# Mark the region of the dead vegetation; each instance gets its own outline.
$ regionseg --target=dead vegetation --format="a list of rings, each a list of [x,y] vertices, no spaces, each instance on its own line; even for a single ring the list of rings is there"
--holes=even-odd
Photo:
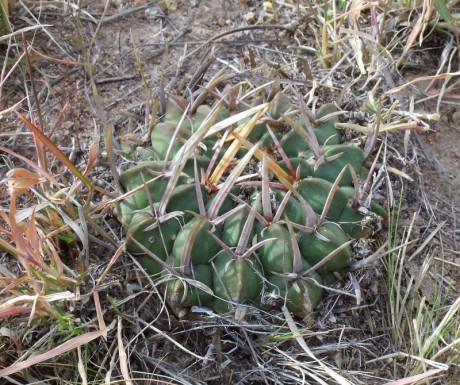
[[[458,384],[459,370],[460,321],[457,177],[453,152],[458,143],[459,19],[457,1],[323,1],[274,1],[263,2],[189,1],[37,2],[24,0],[2,4],[0,103],[0,205],[0,374],[6,382],[18,384],[53,383],[280,384]],[[366,146],[371,173],[363,182],[370,196],[388,208],[388,221],[372,238],[353,244],[355,261],[349,273],[329,290],[327,297],[309,319],[298,323],[287,311],[271,312],[251,308],[242,321],[203,308],[195,308],[180,317],[167,306],[155,281],[146,279],[136,259],[124,252],[124,231],[110,211],[122,194],[116,177],[120,170],[119,143],[124,135],[141,144],[163,114],[167,94],[181,94],[193,104],[206,85],[216,94],[227,84],[241,84],[245,95],[274,80],[293,101],[299,92],[310,109],[332,101],[343,111],[338,126],[347,138]],[[217,73],[225,74],[225,79],[208,86]]]

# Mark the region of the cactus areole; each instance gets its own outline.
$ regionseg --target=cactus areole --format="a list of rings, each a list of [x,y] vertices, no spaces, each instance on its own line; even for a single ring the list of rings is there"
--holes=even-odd
[[[351,240],[372,234],[372,230],[363,223],[364,215],[357,208],[358,181],[363,172],[364,152],[358,147],[343,143],[341,133],[334,125],[338,121],[335,106],[331,104],[324,105],[313,114],[300,99],[297,105],[280,92],[260,92],[249,99],[235,97],[240,90],[226,86],[215,105],[190,106],[182,97],[170,96],[162,122],[155,125],[152,131],[149,146],[137,147],[122,141],[123,159],[128,165],[119,177],[127,197],[115,207],[115,213],[125,227],[127,234],[126,249],[137,259],[151,278],[159,280],[168,304],[176,311],[195,306],[208,306],[219,312],[231,312],[250,306],[273,310],[286,306],[296,317],[303,318],[309,315],[320,302],[325,288],[349,267],[352,260]],[[367,212],[375,211],[382,215],[381,207],[373,203]]]

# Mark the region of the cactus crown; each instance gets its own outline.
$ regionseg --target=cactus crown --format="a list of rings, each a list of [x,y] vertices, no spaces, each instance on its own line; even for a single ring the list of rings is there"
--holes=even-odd
[[[163,121],[155,126],[151,134],[151,147],[137,147],[122,141],[125,158],[133,160],[129,168],[120,175],[121,185],[132,193],[116,207],[116,214],[127,230],[127,250],[138,258],[149,275],[161,277],[166,300],[175,310],[195,305],[210,306],[220,312],[243,309],[247,304],[260,307],[285,306],[297,317],[306,317],[320,301],[325,285],[332,283],[351,263],[350,239],[369,235],[370,229],[361,225],[363,216],[357,209],[358,178],[363,171],[364,156],[361,148],[341,143],[341,132],[335,128],[338,113],[333,104],[324,105],[313,114],[298,96],[300,114],[288,98],[274,86],[268,93],[262,88],[241,97],[242,87],[227,86],[217,100],[212,107],[201,103],[207,96],[208,86],[190,107],[182,97],[170,95]]]

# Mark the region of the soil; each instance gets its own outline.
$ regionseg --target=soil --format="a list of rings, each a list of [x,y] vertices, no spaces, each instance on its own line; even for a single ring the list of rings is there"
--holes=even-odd
[[[107,120],[113,124],[115,141],[125,134],[145,135],[151,120],[152,95],[162,95],[163,91],[188,97],[203,84],[201,77],[208,79],[221,68],[231,68],[233,83],[245,78],[261,85],[269,76],[281,78],[282,87],[302,86],[306,93],[313,86],[304,64],[309,65],[315,81],[330,71],[321,67],[316,57],[308,53],[308,47],[316,45],[314,35],[288,5],[276,15],[270,7],[257,1],[203,0],[112,1],[104,16],[105,20],[93,42],[98,20],[103,16],[105,1],[82,1],[80,36],[76,35],[72,8],[56,10],[52,5],[43,7],[41,23],[50,24],[49,35],[41,33],[28,37],[36,50],[61,62],[42,60],[33,67],[39,80],[36,85],[49,137],[81,168],[85,168],[89,145]],[[448,103],[440,105],[440,122],[432,122],[430,131],[411,133],[408,154],[404,155],[404,134],[395,133],[392,143],[402,156],[392,156],[393,166],[413,177],[413,184],[395,177],[395,187],[404,186],[405,194],[400,226],[406,230],[414,214],[418,214],[413,236],[425,239],[441,222],[446,221],[425,250],[406,262],[407,276],[418,277],[426,259],[432,258],[433,271],[442,271],[445,283],[457,296],[460,289],[460,254],[457,215],[460,211],[458,192],[460,188],[459,155],[457,149],[460,144],[460,106],[455,88],[446,93]],[[269,347],[263,353],[257,351],[267,362],[257,364],[252,342],[274,335],[277,315],[268,315],[266,323],[248,333],[222,319],[193,312],[185,318],[157,319],[153,325],[178,339],[186,338],[188,348],[203,356],[212,345],[217,351],[218,365],[207,363],[200,364],[158,333],[145,333],[145,340],[137,343],[132,352],[132,370],[140,376],[145,372],[158,370],[159,375],[170,375],[179,367],[183,369],[178,381],[182,383],[237,383],[265,383],[263,367],[273,379],[281,366],[284,371],[279,383],[298,383],[288,358],[273,357]],[[372,306],[374,299],[385,301],[386,289],[381,265],[374,265],[356,274],[363,294],[364,308],[342,296],[331,296],[314,316],[315,329],[309,341],[315,354],[360,378],[361,383],[377,383],[404,375],[404,369],[390,359],[382,364],[363,364],[376,356],[391,352],[393,342],[386,333],[390,326],[376,321],[386,306]],[[134,295],[134,303],[119,307],[127,314],[135,308],[142,321],[134,321],[126,337],[129,343],[157,315],[155,306],[146,306],[155,294],[147,291],[131,260],[123,257],[123,263],[113,267],[106,284],[107,293],[118,300]],[[348,112],[361,105],[365,92],[357,91],[365,82],[357,83],[349,96],[339,88],[350,74],[340,72],[330,78],[337,82],[332,86],[319,85],[318,102],[341,100],[341,107]],[[4,134],[18,132],[14,139],[0,135],[0,143],[32,157],[34,145],[25,127],[20,126],[15,115],[0,116]],[[4,88],[0,111],[26,98],[26,87],[13,76]],[[98,184],[108,191],[114,191],[114,186],[101,138],[101,155],[94,171]],[[90,43],[94,76],[100,105],[91,97],[91,89],[82,62]],[[433,275],[420,284],[420,292],[429,302],[434,300],[439,281]],[[113,254],[110,250],[94,247],[95,254],[91,261],[92,265],[106,264]],[[302,32],[294,42],[290,28],[254,28],[269,24],[288,27],[294,24]],[[120,243],[124,232],[108,213],[104,218],[114,229]],[[411,70],[402,68],[398,85],[414,77]],[[273,70],[269,73],[252,71],[253,59],[259,66],[263,63]],[[106,299],[102,305],[108,307],[107,320],[119,314]],[[418,76],[435,74],[438,67],[427,65]],[[281,346],[288,352],[296,350],[294,342],[288,338]],[[95,310],[82,308],[80,312],[83,319],[90,319]],[[437,106],[430,101],[423,104],[425,111],[435,113]],[[16,29],[27,26],[24,18],[14,18]],[[353,291],[351,283],[344,281],[340,289]],[[17,109],[26,114],[29,109],[25,102]],[[247,325],[262,318],[250,314]],[[306,361],[309,357],[296,351],[296,358]],[[367,342],[377,338],[381,350]],[[383,242],[387,228],[374,241]],[[364,367],[370,377],[358,376]],[[8,169],[0,166],[0,180]],[[344,340],[339,350],[336,344],[343,336]],[[376,250],[376,244],[365,251]],[[442,249],[443,257],[437,258]]]

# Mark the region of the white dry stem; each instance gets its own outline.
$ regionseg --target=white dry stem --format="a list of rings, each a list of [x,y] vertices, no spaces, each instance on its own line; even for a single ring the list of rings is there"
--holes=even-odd
[[[134,385],[134,384],[131,380],[129,373],[128,365],[128,361],[126,353],[123,342],[122,333],[122,318],[118,317],[117,337],[118,347],[118,352],[120,360],[120,370],[121,372],[126,385]]]
[[[341,385],[352,385],[352,383],[337,373],[325,364],[314,355],[303,338],[288,309],[283,306],[283,313],[285,317],[287,323],[293,335],[298,343],[307,354],[310,357],[333,379]]]
[[[83,385],[87,385],[88,384],[86,372],[82,357],[81,352],[81,346],[78,346],[77,349],[78,362],[77,366],[80,377]]]
[[[0,304],[0,310],[8,307],[15,304],[22,303],[33,303],[39,300],[47,302],[51,302],[65,300],[75,300],[75,294],[68,291],[64,291],[66,292],[55,293],[43,296],[39,295],[21,295],[10,299]]]

